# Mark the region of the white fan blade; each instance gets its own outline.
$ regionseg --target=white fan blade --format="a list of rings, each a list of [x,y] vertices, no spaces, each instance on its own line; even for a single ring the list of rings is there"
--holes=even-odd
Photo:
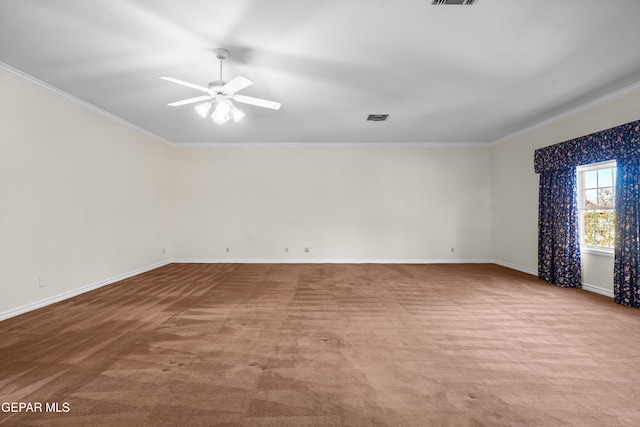
[[[247,104],[278,110],[282,103],[246,96],[242,95],[236,95],[232,97],[236,101]]]
[[[208,93],[209,93],[209,89],[192,83],[187,82],[177,79],[170,77],[163,76],[158,78],[178,84],[192,88],[198,90]]]
[[[198,102],[212,99],[212,97],[207,95],[202,95],[204,96],[200,96],[170,103],[169,102],[168,106],[180,106]]]
[[[223,86],[222,91],[229,94],[233,94],[253,84],[254,82],[242,76],[237,76]]]

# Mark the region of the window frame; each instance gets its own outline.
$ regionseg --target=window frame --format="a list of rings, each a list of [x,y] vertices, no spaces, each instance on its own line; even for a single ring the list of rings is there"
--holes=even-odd
[[[595,170],[617,168],[617,163],[615,159],[609,161],[593,163],[576,167],[577,179],[578,201],[580,248],[582,253],[590,253],[604,256],[613,257],[615,249],[602,246],[592,245],[582,243],[584,232],[584,217],[583,212],[590,209],[584,207],[585,192],[584,183],[584,173]],[[614,173],[613,180],[613,207],[597,207],[592,210],[616,210],[615,202],[616,182],[616,173]]]

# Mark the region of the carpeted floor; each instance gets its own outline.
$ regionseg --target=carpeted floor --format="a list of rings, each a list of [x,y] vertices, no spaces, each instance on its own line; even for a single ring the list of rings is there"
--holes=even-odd
[[[613,304],[612,299],[588,292],[554,287],[528,275],[494,265],[339,265],[174,264],[0,323],[0,424],[43,426],[430,426],[502,425],[549,426],[640,426],[640,311]]]

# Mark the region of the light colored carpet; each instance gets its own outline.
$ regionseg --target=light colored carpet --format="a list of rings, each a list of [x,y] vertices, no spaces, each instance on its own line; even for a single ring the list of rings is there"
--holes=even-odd
[[[528,275],[493,265],[360,265],[173,264],[0,323],[0,402],[68,403],[68,412],[0,412],[0,421],[9,425],[50,426],[447,426],[592,426],[640,425],[640,311],[616,305],[611,299],[585,291],[554,287]]]

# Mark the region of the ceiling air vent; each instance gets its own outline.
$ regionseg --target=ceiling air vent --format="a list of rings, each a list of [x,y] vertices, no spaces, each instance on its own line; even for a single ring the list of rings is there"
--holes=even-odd
[[[367,118],[368,121],[386,121],[389,115],[387,114],[369,114]]]
[[[475,0],[433,0],[433,5],[473,5],[475,2]]]

